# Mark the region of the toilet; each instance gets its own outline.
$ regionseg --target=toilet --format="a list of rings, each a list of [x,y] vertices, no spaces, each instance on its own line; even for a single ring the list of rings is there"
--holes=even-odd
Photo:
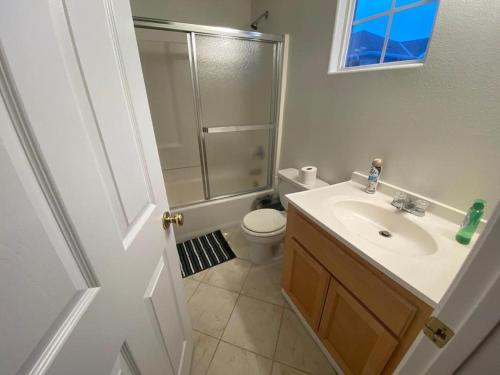
[[[299,171],[293,167],[278,171],[278,190],[280,201],[286,211],[280,211],[273,209],[260,209],[252,211],[245,215],[242,222],[241,227],[244,236],[251,244],[249,251],[249,255],[250,259],[253,263],[260,264],[268,263],[279,255],[279,246],[284,238],[286,229],[286,212],[288,205],[288,201],[285,195],[292,193],[328,186],[328,184],[320,179],[316,179],[314,183],[309,185],[302,184],[298,179]]]

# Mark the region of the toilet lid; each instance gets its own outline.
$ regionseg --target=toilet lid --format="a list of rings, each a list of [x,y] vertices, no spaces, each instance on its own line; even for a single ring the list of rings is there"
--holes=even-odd
[[[243,220],[243,225],[251,231],[261,233],[267,233],[276,231],[282,228],[286,225],[286,220],[285,216],[278,211],[274,209],[259,209],[246,214]]]

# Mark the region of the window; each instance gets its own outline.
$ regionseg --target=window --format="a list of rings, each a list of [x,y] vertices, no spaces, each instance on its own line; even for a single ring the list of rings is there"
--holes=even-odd
[[[330,64],[330,73],[357,70],[391,68],[406,66],[414,66],[423,62],[426,56],[440,0],[339,0]]]

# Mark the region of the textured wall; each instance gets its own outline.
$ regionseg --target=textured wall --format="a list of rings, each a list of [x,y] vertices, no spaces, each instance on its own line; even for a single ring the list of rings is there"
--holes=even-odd
[[[250,0],[131,0],[132,12],[134,16],[138,16],[165,19],[180,22],[240,28],[249,28],[250,20],[251,4]]]
[[[337,2],[330,0],[252,0],[252,13],[254,17],[267,8],[271,11],[269,20],[262,22],[260,30],[275,33],[289,33],[291,39],[281,168],[313,164],[318,166],[322,178],[332,183],[348,179],[352,170],[367,171],[373,157],[383,157],[385,161],[383,179],[465,210],[475,197],[482,196],[488,200],[490,213],[500,194],[500,3],[495,0],[472,1],[458,0],[442,0],[433,39],[426,64],[421,68],[329,75],[327,71]]]
[[[476,349],[469,358],[466,359],[455,375],[496,374],[500,371],[500,358],[498,354],[500,351],[500,325],[497,325],[483,342]]]

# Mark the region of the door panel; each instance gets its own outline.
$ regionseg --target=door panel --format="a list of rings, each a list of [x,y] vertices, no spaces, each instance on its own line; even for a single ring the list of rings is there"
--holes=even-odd
[[[162,30],[156,30],[137,28],[136,32],[144,77],[161,161],[164,170],[200,166],[200,158],[198,144],[198,131],[189,56],[188,33]]]
[[[101,151],[107,162],[100,165],[101,170],[107,168],[103,173],[112,177],[106,184],[113,199],[119,206],[115,208],[115,215],[122,228],[124,244],[127,248],[142,225],[148,218],[154,208],[155,202],[150,176],[146,170],[146,157],[140,138],[139,119],[136,115],[131,91],[134,87],[127,74],[125,56],[119,43],[118,27],[116,23],[115,6],[109,1],[105,1],[101,9],[74,1],[67,1],[67,14],[73,33],[74,42],[78,49],[78,57],[88,92],[87,98],[95,119],[98,136],[93,141],[93,147]],[[83,20],[86,15],[90,16],[92,11],[101,11],[93,16],[97,21],[101,16],[101,22],[96,22],[91,25]],[[88,36],[91,30],[108,36],[100,39],[100,44]]]
[[[113,367],[111,371],[111,375],[142,375],[136,364],[132,356],[129,348],[127,342],[124,342],[121,348],[117,358]]]
[[[323,310],[323,307],[331,277],[329,273],[297,242],[289,236],[286,242],[286,247],[284,263],[283,280],[284,288],[313,330],[317,331]]]
[[[232,194],[247,192],[265,188],[268,184],[268,170],[270,158],[270,130],[241,131],[222,133],[205,134],[205,143],[208,168],[210,172],[208,177],[210,185],[211,196],[214,197]]]
[[[111,373],[121,354],[133,374],[178,374],[188,374],[191,357],[192,339],[172,229],[165,233],[161,225],[161,215],[168,207],[139,60],[129,5],[126,0],[56,1],[21,0],[0,4],[0,89],[5,106],[2,110],[0,137],[1,171],[10,176],[8,184],[2,183],[0,277],[2,292],[0,296],[0,356],[9,355],[7,371],[2,358],[2,374],[29,373],[86,375]],[[177,322],[178,332],[161,332],[150,313],[145,293],[157,265],[165,253],[167,258],[162,284],[171,293],[157,295],[155,303],[164,307],[162,314]],[[181,354],[163,346],[164,341],[183,349]]]
[[[157,266],[145,294],[146,300],[150,303],[154,318],[162,337],[163,342],[173,363],[174,369],[174,373],[178,372],[184,349],[183,345],[179,345],[179,342],[183,342],[184,336],[180,317],[180,313],[175,303],[175,292],[168,267],[168,259],[163,256]],[[172,307],[176,309],[178,313],[172,313]]]
[[[195,106],[188,39],[189,34],[182,32],[136,28],[136,33],[140,54],[142,69],[146,86],[161,164],[164,173],[166,186],[171,204],[176,206],[203,200],[206,197],[204,193],[199,144],[200,140]]]
[[[239,125],[269,124],[274,123],[273,103],[274,95],[274,57],[276,45],[272,43],[234,38],[202,35],[195,35],[196,55],[202,112],[202,123],[204,127],[213,127]]]
[[[24,362],[31,352],[43,352],[43,347],[37,345],[65,311],[71,310],[87,288],[86,283],[56,222],[26,158],[23,157],[22,148],[12,131],[7,126],[9,119],[4,102],[0,100],[0,136],[0,174],[2,178],[0,189],[0,282],[2,289],[0,296],[0,355],[1,372],[11,374],[20,370]]]
[[[134,373],[133,373],[131,369],[128,365],[121,352],[120,353],[110,374],[111,375],[139,375]]]
[[[362,305],[345,289],[336,281],[332,279],[319,330],[319,336],[323,343],[346,374],[365,374],[375,375],[381,373],[398,343],[397,339]]]

